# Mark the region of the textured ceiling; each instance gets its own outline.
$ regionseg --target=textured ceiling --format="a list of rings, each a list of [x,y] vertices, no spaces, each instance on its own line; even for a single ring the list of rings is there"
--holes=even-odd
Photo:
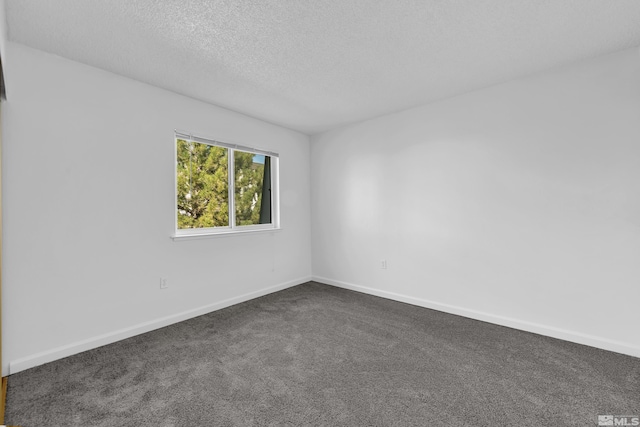
[[[10,40],[310,134],[477,89],[570,62],[640,45],[640,0],[132,0],[7,0],[7,15]]]

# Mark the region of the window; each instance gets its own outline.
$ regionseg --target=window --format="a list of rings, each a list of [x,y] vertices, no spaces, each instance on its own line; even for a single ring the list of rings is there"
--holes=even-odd
[[[176,220],[175,237],[274,229],[278,228],[278,210],[277,183],[278,157],[277,153],[212,140],[176,132]]]

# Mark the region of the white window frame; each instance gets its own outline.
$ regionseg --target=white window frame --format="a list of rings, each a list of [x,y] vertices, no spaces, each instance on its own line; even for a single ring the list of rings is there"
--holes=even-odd
[[[173,143],[174,155],[174,232],[171,237],[175,239],[239,234],[279,230],[280,226],[279,177],[279,156],[277,152],[211,139],[176,130]],[[178,203],[177,166],[178,162],[177,155],[177,143],[179,139],[184,141],[198,143],[225,148],[228,150],[227,155],[228,164],[229,220],[229,226],[184,229],[178,229]],[[235,151],[240,151],[255,154],[270,156],[271,196],[271,224],[236,225],[235,194]]]

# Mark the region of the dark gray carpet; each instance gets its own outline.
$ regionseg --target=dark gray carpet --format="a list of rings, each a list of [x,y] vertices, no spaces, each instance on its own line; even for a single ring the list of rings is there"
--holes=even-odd
[[[60,426],[440,426],[596,426],[597,415],[640,415],[640,359],[634,358],[315,283],[308,283],[184,322],[9,376],[6,422],[27,427]]]

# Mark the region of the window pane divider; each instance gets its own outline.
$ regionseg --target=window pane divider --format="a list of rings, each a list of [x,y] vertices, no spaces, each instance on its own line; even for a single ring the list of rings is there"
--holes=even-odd
[[[228,148],[228,181],[229,201],[228,205],[229,209],[229,225],[232,231],[233,231],[237,228],[236,223],[235,200],[235,153],[234,149]]]

